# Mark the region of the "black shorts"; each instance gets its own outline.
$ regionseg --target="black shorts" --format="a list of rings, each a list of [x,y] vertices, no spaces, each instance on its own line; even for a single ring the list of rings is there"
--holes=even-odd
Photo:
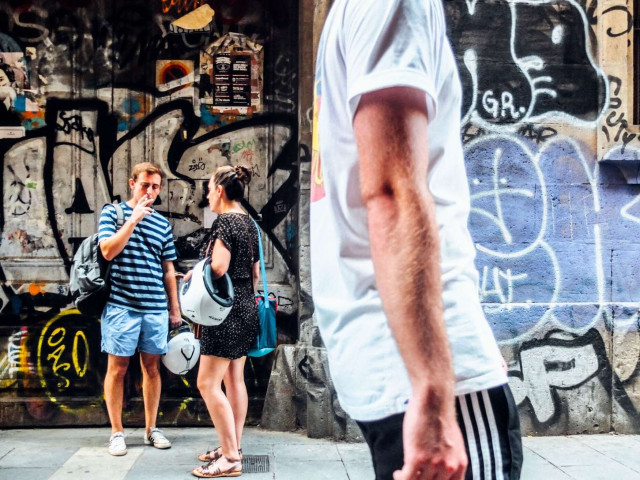
[[[519,480],[523,458],[519,418],[516,405],[508,385],[504,385],[494,388],[456,397],[456,406],[458,422],[465,440],[465,445],[469,462],[465,480]],[[403,458],[402,425],[405,413],[401,413],[374,422],[357,422],[369,446],[377,480],[390,480],[394,471],[403,468]]]

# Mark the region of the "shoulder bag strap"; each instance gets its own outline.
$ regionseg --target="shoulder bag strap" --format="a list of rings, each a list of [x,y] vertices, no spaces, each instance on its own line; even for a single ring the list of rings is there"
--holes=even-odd
[[[258,236],[258,242],[260,262],[260,266],[263,285],[265,303],[266,301],[267,303],[269,294],[267,286],[266,275],[264,261],[262,243],[260,229],[257,223],[252,217],[252,220],[256,228]]]
[[[212,252],[211,248],[212,242],[213,244],[213,239],[210,239],[207,246],[204,258],[208,258]]]

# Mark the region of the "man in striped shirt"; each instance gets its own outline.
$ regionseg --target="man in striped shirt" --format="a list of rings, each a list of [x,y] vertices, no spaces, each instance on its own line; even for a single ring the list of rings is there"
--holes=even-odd
[[[105,259],[113,261],[110,272],[111,294],[102,314],[101,329],[102,337],[101,350],[108,354],[108,365],[104,385],[107,408],[112,429],[109,445],[109,454],[119,456],[127,453],[122,420],[123,389],[124,379],[131,357],[138,349],[142,368],[146,431],[144,439],[145,443],[161,449],[170,448],[171,444],[156,426],[156,420],[161,390],[159,367],[161,355],[167,352],[167,338],[169,325],[174,328],[180,325],[181,319],[173,261],[177,258],[171,227],[168,221],[152,208],[162,186],[163,173],[159,166],[145,161],[134,166],[129,183],[132,197],[122,205],[125,223],[117,230],[117,214],[114,205],[106,205],[101,214],[99,225],[99,239],[101,252]]]

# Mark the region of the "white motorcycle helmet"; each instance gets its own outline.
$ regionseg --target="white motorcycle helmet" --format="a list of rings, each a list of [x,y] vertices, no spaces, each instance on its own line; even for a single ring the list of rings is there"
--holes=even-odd
[[[200,342],[195,338],[190,326],[187,322],[183,320],[181,326],[169,331],[168,338],[168,352],[162,356],[162,361],[165,367],[174,374],[181,375],[185,375],[198,361],[200,354]]]
[[[212,277],[213,272],[210,266],[210,257],[197,263],[194,267],[192,277],[181,286],[180,293],[180,301],[183,314],[193,322],[206,326],[216,326],[223,322],[229,314],[234,302],[234,292],[230,277],[227,273],[216,281]]]

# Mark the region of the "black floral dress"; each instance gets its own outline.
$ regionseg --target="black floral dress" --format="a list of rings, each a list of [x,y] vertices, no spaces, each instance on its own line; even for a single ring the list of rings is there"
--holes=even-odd
[[[230,312],[226,319],[219,326],[203,326],[200,339],[201,347],[201,354],[233,359],[246,356],[257,335],[259,326],[257,307],[254,298],[254,290],[252,282],[253,263],[259,260],[258,236],[255,224],[248,215],[233,213],[226,213],[218,216],[211,227],[210,237],[212,249],[216,239],[220,239],[231,253],[231,257],[228,272],[231,278],[235,295],[234,303]],[[200,256],[204,258],[206,254],[204,246]]]

